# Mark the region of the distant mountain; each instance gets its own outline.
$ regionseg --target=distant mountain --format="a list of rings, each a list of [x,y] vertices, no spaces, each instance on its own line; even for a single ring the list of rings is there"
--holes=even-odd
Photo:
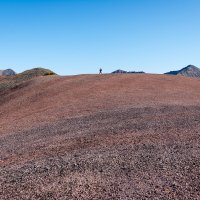
[[[175,71],[171,71],[164,74],[175,75],[182,75],[188,77],[200,77],[200,69],[197,67],[193,65],[188,65],[187,67],[183,68],[180,70]]]
[[[9,76],[16,75],[15,71],[14,71],[11,69],[7,69],[5,70],[0,70],[0,75],[7,76]]]
[[[118,73],[123,74],[121,73],[126,73],[128,72],[120,69],[117,70],[111,73]]]
[[[129,71],[128,73],[141,74],[146,72],[140,71]]]
[[[117,74],[115,73],[119,74],[130,73],[137,73],[135,74],[142,73],[146,73],[142,71],[135,72],[137,71],[126,71],[119,69],[117,70],[111,73],[113,73]]]

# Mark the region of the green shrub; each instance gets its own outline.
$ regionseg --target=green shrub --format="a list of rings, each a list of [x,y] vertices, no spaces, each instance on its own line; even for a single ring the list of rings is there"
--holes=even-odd
[[[44,74],[44,76],[55,75],[53,72],[48,72]]]

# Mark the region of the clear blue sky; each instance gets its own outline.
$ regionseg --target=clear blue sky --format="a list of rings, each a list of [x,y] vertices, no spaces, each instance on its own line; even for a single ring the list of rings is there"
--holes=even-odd
[[[200,66],[200,0],[64,0],[0,0],[0,69],[12,68],[18,72],[38,66],[49,68],[62,75],[86,73],[96,73],[101,66],[104,72],[110,72],[116,69],[133,70],[142,70],[146,72],[159,73],[181,68],[189,64]]]

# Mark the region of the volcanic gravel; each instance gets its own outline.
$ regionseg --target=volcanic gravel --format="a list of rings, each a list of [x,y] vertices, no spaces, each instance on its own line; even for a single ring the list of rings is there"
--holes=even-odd
[[[39,77],[23,83],[18,87],[7,90],[1,90],[0,113],[0,199],[67,199],[167,199],[200,200],[200,83],[200,79],[196,79],[163,75],[82,75],[69,77]]]

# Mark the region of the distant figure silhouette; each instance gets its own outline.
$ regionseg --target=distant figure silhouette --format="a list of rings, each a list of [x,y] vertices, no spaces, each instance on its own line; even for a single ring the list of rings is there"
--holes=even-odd
[[[99,69],[99,74],[102,74],[102,68]]]

